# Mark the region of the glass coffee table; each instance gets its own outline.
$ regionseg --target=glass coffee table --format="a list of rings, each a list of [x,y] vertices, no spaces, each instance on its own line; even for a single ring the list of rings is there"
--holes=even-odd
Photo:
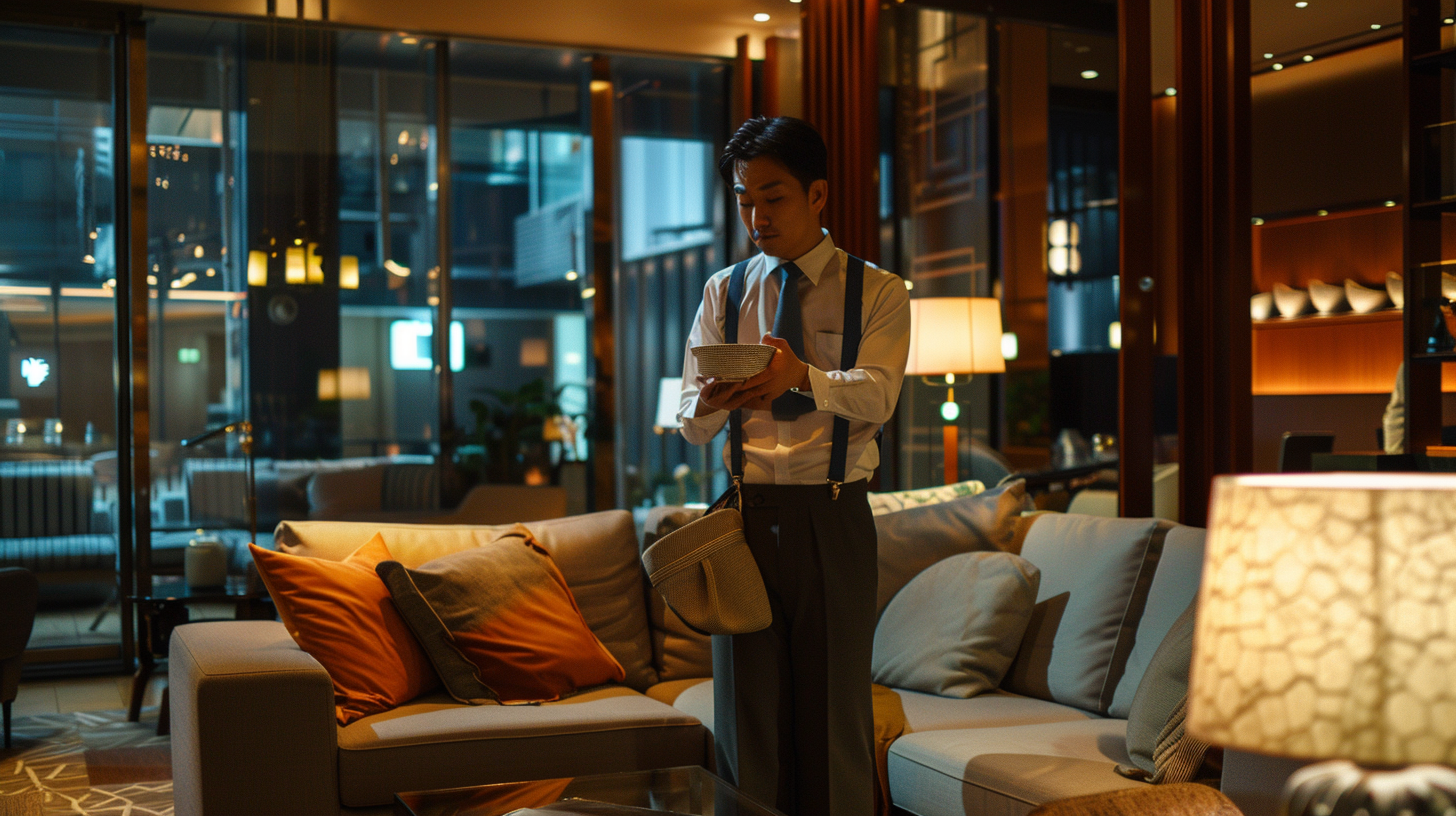
[[[400,793],[396,795],[394,809],[399,816],[500,816],[522,808],[538,808],[570,800],[586,800],[584,811],[597,807],[587,803],[602,803],[691,816],[782,816],[778,811],[754,801],[728,783],[697,765],[673,768],[488,785],[433,791]]]

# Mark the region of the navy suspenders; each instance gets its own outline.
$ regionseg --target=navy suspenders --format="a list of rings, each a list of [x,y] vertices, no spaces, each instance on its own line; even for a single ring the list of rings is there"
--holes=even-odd
[[[863,285],[865,262],[850,254],[847,261],[840,369],[846,371],[854,369],[862,336],[862,317]],[[836,415],[833,424],[830,460],[827,480],[831,488],[831,496],[836,500],[846,475],[849,434],[849,419]],[[738,343],[739,312],[741,307],[749,261],[745,260],[735,265],[730,275],[724,319],[724,342]],[[743,475],[742,412],[739,408],[730,413],[730,470],[735,483],[740,483]]]

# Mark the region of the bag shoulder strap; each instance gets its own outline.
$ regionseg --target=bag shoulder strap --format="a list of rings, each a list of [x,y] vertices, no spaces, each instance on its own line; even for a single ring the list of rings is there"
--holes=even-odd
[[[862,315],[865,261],[849,254],[846,270],[840,369],[847,372],[855,367],[863,332]],[[837,498],[839,488],[846,476],[849,433],[849,420],[841,416],[836,416],[833,423],[831,453],[828,478],[833,497]]]
[[[739,315],[742,303],[749,260],[744,260],[736,264],[730,274],[724,318],[724,342],[729,343],[738,343]],[[730,434],[730,475],[736,484],[741,483],[744,471],[743,459],[742,412],[740,408],[730,412],[729,422]]]

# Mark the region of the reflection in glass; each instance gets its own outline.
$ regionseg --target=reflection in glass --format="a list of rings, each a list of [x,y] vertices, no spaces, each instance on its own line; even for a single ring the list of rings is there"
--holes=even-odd
[[[112,370],[115,319],[114,164],[117,153],[112,118],[112,49],[108,36],[0,26],[5,69],[0,75],[0,269],[0,414],[7,432],[0,450],[0,492],[9,508],[36,508],[19,512],[0,510],[0,566],[22,566],[36,572],[42,584],[41,607],[29,646],[44,660],[118,658],[121,623],[112,606],[117,590],[116,395]]]

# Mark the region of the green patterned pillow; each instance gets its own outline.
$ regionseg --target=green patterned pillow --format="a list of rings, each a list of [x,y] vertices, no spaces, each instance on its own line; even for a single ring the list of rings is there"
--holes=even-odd
[[[981,481],[970,480],[928,488],[882,493],[870,493],[868,497],[873,515],[877,516],[910,508],[939,503],[965,496],[975,495],[985,491],[985,486]]]

